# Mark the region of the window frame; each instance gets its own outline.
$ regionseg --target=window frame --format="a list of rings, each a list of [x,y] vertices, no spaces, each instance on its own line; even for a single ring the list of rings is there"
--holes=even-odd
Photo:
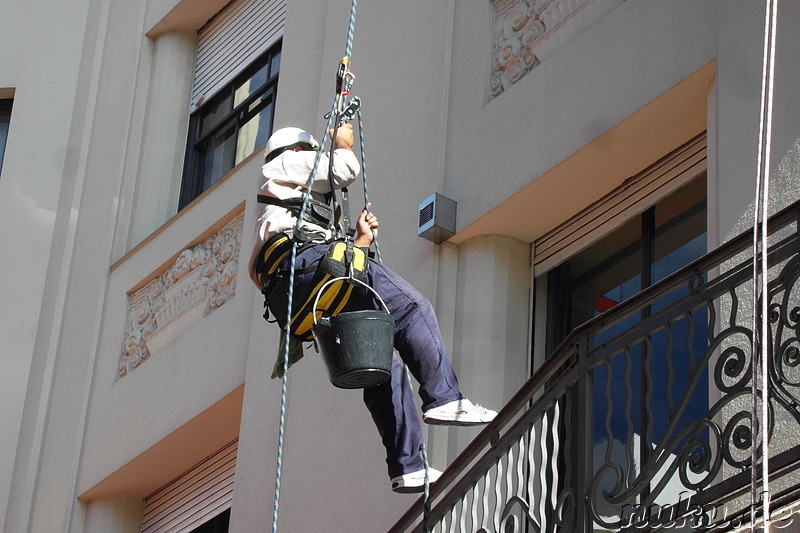
[[[229,173],[236,165],[235,157],[232,165],[210,183],[205,184],[206,169],[210,161],[208,151],[210,142],[221,132],[229,128],[235,128],[232,134],[235,138],[246,123],[270,106],[268,136],[273,127],[282,49],[282,39],[278,41],[252,62],[194,112],[190,116],[184,166],[178,209],[180,211]],[[203,121],[217,105],[229,99],[232,106],[235,90],[264,67],[268,67],[268,75],[266,80],[237,105],[233,107],[210,127],[205,131],[201,131]],[[260,144],[247,157],[258,151]]]
[[[658,260],[656,249],[659,232],[667,229],[682,221],[684,217],[702,213],[707,217],[707,173],[704,172],[690,180],[670,195],[659,199],[641,213],[632,217],[626,224],[638,225],[637,237],[624,247],[607,256],[573,279],[568,278],[563,270],[563,266],[568,264],[584,251],[574,254],[544,275],[548,289],[546,336],[545,343],[547,355],[551,354],[569,334],[583,322],[571,320],[569,310],[571,296],[568,288],[576,284],[580,286],[581,280],[597,278],[598,274],[607,271],[607,263],[616,261],[630,250],[636,250],[635,255],[638,260],[637,273],[639,284],[636,292],[642,291],[661,279],[656,277],[653,270]],[[680,214],[661,223],[656,221],[656,210],[672,200],[676,192],[683,190],[694,183],[703,184],[706,194],[697,203],[683,210]],[[622,228],[618,227],[610,230],[593,244],[597,244]],[[708,227],[704,226],[702,234],[706,240],[706,245],[702,255],[708,253],[707,236]]]
[[[13,108],[13,98],[0,98],[0,123],[6,124],[6,134],[4,137],[0,137],[0,172],[2,171],[5,152],[8,136],[8,131],[10,128],[12,108]]]

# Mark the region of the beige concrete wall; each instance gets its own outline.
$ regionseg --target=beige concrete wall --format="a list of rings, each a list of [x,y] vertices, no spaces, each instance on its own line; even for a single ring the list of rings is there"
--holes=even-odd
[[[95,500],[89,506],[87,514],[85,533],[106,533],[110,532],[121,533],[137,533],[141,530],[142,506],[141,500],[123,496],[114,496]]]
[[[12,491],[15,459],[22,463],[36,458],[29,456],[24,443],[18,447],[21,430],[32,429],[37,420],[23,417],[27,394],[29,407],[47,397],[42,383],[48,370],[41,357],[49,350],[48,340],[58,324],[51,309],[61,297],[54,283],[46,291],[44,281],[50,272],[57,274],[60,262],[49,264],[51,255],[60,256],[58,234],[67,229],[56,227],[63,173],[75,160],[77,147],[68,144],[79,86],[79,70],[91,1],[56,4],[35,0],[24,4],[5,0],[0,6],[0,87],[6,95],[13,90],[13,115],[0,181],[0,263],[3,274],[0,283],[0,358],[3,367],[0,390],[0,492],[0,525],[6,522],[9,497],[17,501],[27,496],[19,482]]]
[[[505,236],[488,235],[474,238],[462,244],[459,250],[458,293],[454,339],[451,355],[462,392],[474,402],[497,409],[505,404],[526,381],[529,355],[528,341],[531,325],[528,309],[530,298],[530,245]],[[450,430],[449,455],[452,460],[483,428],[454,428]]]
[[[177,31],[192,32],[220,5],[195,0],[94,0],[62,10],[41,2],[6,6],[0,34],[0,88],[16,87],[12,124],[0,186],[0,217],[4,254],[0,331],[9,380],[2,389],[4,433],[0,440],[0,519],[9,531],[97,531],[119,519],[132,529],[140,500],[163,481],[156,476],[134,487],[126,470],[163,452],[170,437],[205,440],[183,459],[196,462],[221,438],[238,431],[240,442],[231,531],[258,531],[271,521],[281,384],[268,378],[277,350],[277,329],[261,320],[261,302],[239,261],[236,297],[183,332],[124,379],[114,380],[125,328],[127,294],[155,274],[179,252],[239,208],[244,210],[243,254],[251,245],[252,196],[260,164],[256,156],[175,219],[151,187],[173,192],[178,181],[174,142],[165,155],[147,131],[182,140],[181,116],[155,112],[153,86],[168,86],[176,103],[185,85],[191,35],[183,32],[167,65],[177,65],[175,85],[169,84],[169,68],[159,68],[153,39]],[[529,364],[529,242],[699,131],[709,128],[713,205],[725,206],[709,213],[721,241],[747,217],[757,130],[762,10],[755,2],[698,0],[619,2],[498,98],[488,100],[491,23],[490,2],[414,1],[359,5],[351,66],[357,75],[353,93],[363,98],[370,198],[381,219],[380,241],[385,264],[408,279],[435,303],[465,394],[496,409],[519,387]],[[372,530],[386,530],[414,499],[389,492],[382,446],[358,392],[333,389],[314,351],[290,373],[280,523],[286,531],[346,531],[363,519]],[[275,127],[298,124],[320,135],[331,103],[335,69],[344,52],[349,3],[292,0],[288,6]],[[774,160],[783,202],[797,197],[798,119],[797,6],[783,2],[779,41]],[[437,191],[458,201],[458,235],[443,249],[416,236],[418,202]],[[473,433],[457,429],[432,432],[433,465],[443,469]],[[222,428],[211,421],[239,415],[241,419]],[[172,166],[163,179],[152,178],[162,165]],[[355,186],[350,195],[358,206],[360,191]],[[602,161],[602,172],[593,173],[592,163]],[[155,150],[160,163],[143,156]]]
[[[765,10],[763,4],[739,1],[719,13],[720,33],[718,79],[716,88],[718,143],[718,200],[721,207],[717,215],[720,241],[725,241],[753,224],[753,201],[755,197],[761,96],[762,64]],[[800,41],[796,38],[800,21],[800,6],[793,2],[779,2],[776,46],[771,154],[771,182],[770,213],[800,198],[800,147],[800,110],[796,104],[800,89],[800,72],[797,67],[797,59],[800,55]]]
[[[658,117],[662,122],[649,121],[625,146],[614,146],[621,134],[602,136],[715,58],[717,42],[716,1],[623,2],[569,41],[562,42],[559,50],[501,95],[486,103],[487,51],[486,5],[481,2],[457,3],[453,55],[453,74],[444,193],[459,201],[459,231],[464,229],[511,196],[545,175],[581,155],[581,151],[595,143],[590,157],[602,162],[603,152],[619,150],[615,161],[603,162],[603,168],[574,167],[530,200],[527,212],[510,211],[503,213],[512,234],[517,224],[531,224],[531,214],[537,212],[558,224],[686,140],[675,143],[668,133],[694,118],[681,113]],[[570,193],[553,201],[547,193],[563,189]],[[526,237],[535,240],[544,227]],[[476,81],[461,84],[454,79]],[[494,232],[504,233],[499,226]]]
[[[416,237],[418,202],[440,188],[443,159],[443,111],[446,107],[449,27],[453,2],[414,1],[410,3],[359,4],[351,65],[357,77],[352,93],[362,98],[370,200],[381,220],[380,241],[385,264],[413,281],[427,296],[434,298],[435,245]],[[281,531],[346,531],[358,524],[375,531],[387,530],[413,501],[414,497],[393,494],[389,489],[383,447],[359,392],[334,389],[318,356],[312,350],[290,373],[279,521]],[[289,2],[275,126],[300,125],[321,137],[325,123],[322,118],[332,104],[336,68],[345,51],[349,2],[320,3],[305,0]],[[280,390],[280,382],[268,378],[276,352],[275,326],[266,326],[254,312],[246,382],[237,477],[231,531],[244,533],[264,527],[272,518]],[[355,208],[363,202],[361,187],[351,187],[351,201]]]

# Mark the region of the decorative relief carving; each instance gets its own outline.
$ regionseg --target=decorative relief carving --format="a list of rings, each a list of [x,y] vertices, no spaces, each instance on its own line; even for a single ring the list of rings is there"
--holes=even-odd
[[[152,353],[189,326],[217,309],[234,296],[244,216],[242,212],[218,232],[201,244],[183,250],[172,265],[166,271],[129,296],[126,327],[116,379],[122,378],[149,358]]]
[[[555,31],[563,22],[595,0],[492,0],[493,16],[492,67],[490,82],[490,99],[496,97],[522,78],[540,63],[539,45],[547,35]]]

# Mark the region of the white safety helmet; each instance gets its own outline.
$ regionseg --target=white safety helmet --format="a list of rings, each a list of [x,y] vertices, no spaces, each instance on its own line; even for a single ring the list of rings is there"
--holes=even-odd
[[[285,127],[274,132],[270,137],[266,145],[264,156],[264,160],[268,161],[271,154],[278,150],[287,148],[299,144],[308,144],[313,150],[320,146],[311,134],[306,131],[296,127]]]

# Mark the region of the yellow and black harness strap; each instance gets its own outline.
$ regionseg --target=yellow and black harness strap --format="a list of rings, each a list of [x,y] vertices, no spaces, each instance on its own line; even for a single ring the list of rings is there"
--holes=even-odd
[[[352,242],[337,241],[330,244],[319,264],[309,292],[292,318],[292,334],[306,340],[311,340],[313,336],[311,329],[315,320],[312,310],[317,295],[324,285],[332,279],[349,276],[350,272],[349,265],[352,264],[352,276],[358,280],[366,283],[368,266],[367,254],[364,249],[353,246]],[[354,285],[347,280],[337,280],[326,287],[320,297],[315,311],[317,321],[323,315],[332,316],[340,313],[351,297]]]
[[[317,294],[324,284],[333,277],[328,274],[316,275],[311,291],[305,299],[303,304],[292,318],[291,333],[303,340],[309,341],[313,339],[313,334],[311,330],[314,324],[314,318],[312,311]],[[327,286],[319,299],[315,312],[317,321],[324,315],[332,316],[338,314],[347,303],[352,293],[353,285],[344,280],[338,280]]]
[[[266,241],[256,259],[255,265],[255,270],[259,285],[263,289],[267,288],[270,278],[277,272],[279,265],[290,255],[292,248],[292,240],[284,233],[278,233]]]
[[[334,278],[349,276],[349,264],[352,264],[354,277],[365,282],[368,265],[367,255],[364,250],[342,240],[330,244],[325,254],[316,267],[316,272],[308,292],[297,300],[303,303],[292,307],[296,310],[291,319],[291,333],[304,340],[313,340],[311,329],[315,320],[312,311],[317,294],[327,282]],[[266,298],[274,284],[280,266],[292,251],[292,241],[286,234],[280,233],[270,238],[263,246],[261,251],[257,257],[255,266],[257,279]],[[354,286],[346,280],[336,280],[325,288],[317,303],[316,312],[317,321],[323,315],[331,316],[340,313],[349,300]]]

